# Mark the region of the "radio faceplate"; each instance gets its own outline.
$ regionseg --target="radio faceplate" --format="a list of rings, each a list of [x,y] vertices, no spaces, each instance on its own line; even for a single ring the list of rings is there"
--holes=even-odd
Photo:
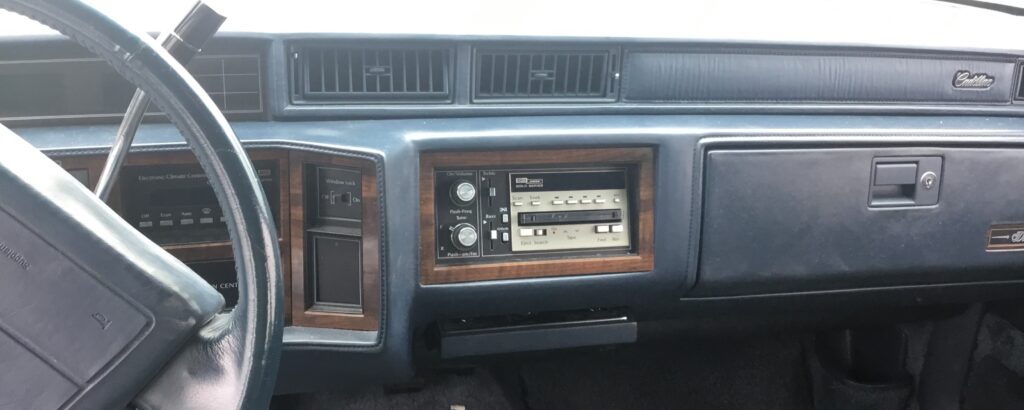
[[[557,257],[619,255],[632,253],[634,241],[632,196],[633,174],[630,167],[565,169],[467,169],[437,170],[434,175],[437,258],[439,264],[455,264]]]

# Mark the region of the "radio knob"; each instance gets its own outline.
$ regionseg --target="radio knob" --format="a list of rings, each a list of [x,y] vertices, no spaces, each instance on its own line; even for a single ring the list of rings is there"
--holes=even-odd
[[[453,187],[452,192],[452,196],[455,202],[459,205],[468,205],[474,201],[477,192],[475,186],[471,183],[467,181],[459,181]]]
[[[465,251],[470,249],[477,243],[478,237],[477,229],[467,223],[462,223],[455,226],[452,231],[452,242],[456,248]]]

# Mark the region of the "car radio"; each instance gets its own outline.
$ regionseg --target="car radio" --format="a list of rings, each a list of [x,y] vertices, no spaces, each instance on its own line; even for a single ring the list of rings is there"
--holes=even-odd
[[[459,169],[435,171],[435,205],[437,257],[439,264],[458,263],[476,263],[495,260],[543,258],[547,256],[591,256],[629,253],[633,248],[634,234],[631,221],[635,219],[631,190],[633,176],[630,168],[585,168],[581,169]]]

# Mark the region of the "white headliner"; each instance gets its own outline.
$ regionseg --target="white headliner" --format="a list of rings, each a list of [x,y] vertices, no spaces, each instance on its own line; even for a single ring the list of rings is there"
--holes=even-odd
[[[677,1],[635,0],[608,2],[601,0],[508,0],[504,1],[468,0],[331,1],[325,0],[207,0],[211,5],[229,18],[221,31],[234,33],[301,34],[320,33],[468,35],[473,36],[538,36],[624,38],[773,43],[864,45],[1018,51],[1024,49],[1024,19],[1006,14],[929,0],[782,0],[778,1],[732,0]],[[172,26],[195,0],[90,0],[92,4],[129,26],[156,33]],[[0,36],[50,34],[49,30],[23,18],[0,12]]]

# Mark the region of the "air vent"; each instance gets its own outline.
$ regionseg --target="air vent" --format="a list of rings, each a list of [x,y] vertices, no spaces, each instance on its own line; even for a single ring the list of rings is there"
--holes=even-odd
[[[365,48],[343,47],[299,47],[293,52],[294,62],[293,102],[337,103],[384,102],[428,102],[449,101],[451,96],[451,51],[446,48]]]
[[[476,50],[475,62],[474,101],[526,100],[551,101],[565,100],[570,101],[606,101],[614,99],[614,73],[617,69],[617,55],[610,49],[593,50],[552,51],[536,50]]]

